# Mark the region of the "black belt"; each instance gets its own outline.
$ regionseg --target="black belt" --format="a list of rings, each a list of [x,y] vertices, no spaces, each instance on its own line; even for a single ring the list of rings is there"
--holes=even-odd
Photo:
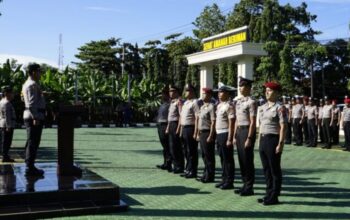
[[[158,125],[167,125],[169,123],[165,122],[158,122]]]
[[[261,137],[277,137],[275,136],[279,137],[279,135],[277,134],[260,134]]]
[[[242,125],[240,126],[241,125],[237,126],[238,129],[249,128],[251,126],[247,125]]]
[[[183,128],[192,127],[196,126],[194,125],[184,125]]]
[[[46,109],[37,109],[37,111],[41,113],[45,113],[46,111]],[[25,110],[30,110],[30,108],[25,108]]]
[[[200,130],[200,132],[210,132],[210,129],[202,129],[204,130]]]

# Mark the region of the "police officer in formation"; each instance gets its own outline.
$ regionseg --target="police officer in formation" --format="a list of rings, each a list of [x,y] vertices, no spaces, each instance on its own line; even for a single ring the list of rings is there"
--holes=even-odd
[[[223,190],[234,188],[233,187],[235,167],[233,153],[233,138],[235,118],[234,105],[229,99],[231,90],[231,88],[224,85],[222,85],[218,90],[219,103],[216,110],[216,123],[215,127],[216,131],[216,138],[217,146],[221,162],[222,170],[222,180],[215,186]]]
[[[308,119],[307,115],[308,117],[309,101],[309,97],[305,96],[303,98],[304,115],[304,117],[302,121],[302,130],[303,130],[302,132],[304,136],[304,141],[306,145],[309,145],[310,140],[309,140],[308,123]]]
[[[302,103],[301,102],[301,97],[297,96],[294,98],[296,99],[296,103],[292,108],[292,113],[293,127],[293,131],[295,142],[296,142],[295,145],[300,146],[302,145],[303,141],[303,136],[302,132],[303,122],[305,115],[305,109]]]
[[[292,100],[290,100],[287,96],[283,96],[283,105],[286,107],[288,120],[287,128],[285,140],[285,144],[291,144],[292,142],[292,116]]]
[[[22,92],[25,108],[23,115],[24,123],[26,127],[27,132],[26,155],[25,159],[26,167],[25,176],[44,176],[44,171],[35,167],[35,162],[38,148],[40,143],[45,115],[45,109],[46,105],[44,97],[41,88],[39,84],[41,73],[40,65],[36,64],[32,64],[28,66],[28,73],[29,77],[23,85]]]
[[[318,115],[318,130],[320,139],[320,143],[322,143],[323,145],[324,141],[323,128],[322,122],[323,114],[323,109],[324,103],[323,99],[321,99],[319,100]]]
[[[181,131],[180,133],[182,137],[186,161],[186,168],[185,172],[183,176],[186,178],[197,178],[198,156],[198,144],[196,140],[196,129],[195,124],[196,120],[196,116],[199,110],[198,102],[195,98],[195,94],[194,87],[188,83],[185,88],[185,97],[186,99],[182,106],[180,113],[180,119]]]
[[[204,164],[204,169],[202,177],[196,180],[201,182],[206,183],[214,182],[215,178],[215,123],[216,119],[215,112],[215,107],[211,100],[213,91],[209,88],[202,88],[202,98],[203,104],[200,108],[196,118],[197,136],[197,141],[199,141],[201,150],[202,152],[202,156]]]
[[[249,96],[251,95],[252,80],[246,79],[241,77],[239,83],[239,89],[242,96],[238,98],[235,107],[236,118],[234,136],[234,143],[236,144],[237,148],[238,157],[243,185],[240,189],[235,190],[235,194],[239,194],[242,196],[247,196],[254,195],[253,186],[255,179],[254,156],[254,146],[256,138],[256,126],[257,104],[255,100]]]
[[[169,93],[168,88],[164,88],[161,94],[161,99],[162,103],[158,110],[157,115],[157,127],[159,139],[163,149],[163,162],[161,165],[157,165],[157,168],[164,170],[168,170],[170,173],[172,170],[172,162],[169,145],[169,137],[166,131],[167,126],[168,122],[168,117],[170,102]]]
[[[336,100],[332,100],[332,110],[331,125],[332,143],[332,144],[337,145],[339,144],[339,129],[341,114],[339,107],[336,106],[337,102]]]
[[[267,103],[262,106],[259,110],[260,130],[260,136],[259,151],[266,181],[266,193],[264,197],[258,200],[259,203],[263,203],[265,205],[273,205],[279,203],[278,197],[280,194],[282,182],[281,159],[284,143],[285,134],[288,120],[287,115],[287,111],[285,107],[277,102],[280,93],[282,89],[280,85],[274,82],[269,82],[265,84],[266,90],[266,95]]]
[[[350,151],[350,99],[348,98],[347,97],[344,101],[345,105],[342,112],[341,122],[343,126],[345,138],[345,143],[344,147],[345,147],[344,151]]]
[[[184,154],[183,154],[181,142],[180,137],[180,125],[179,121],[182,104],[182,102],[180,98],[179,97],[179,89],[175,86],[170,84],[169,89],[169,95],[171,100],[169,108],[168,118],[168,122],[166,130],[166,132],[169,136],[169,147],[172,159],[173,165],[173,172],[176,174],[183,173],[184,171]]]
[[[317,145],[317,128],[318,120],[317,122],[318,114],[318,109],[315,103],[316,100],[311,97],[309,99],[309,105],[307,109],[307,116],[308,122],[307,120],[309,139],[309,144],[306,146],[311,147],[316,147]]]
[[[325,100],[325,104],[322,109],[322,124],[324,140],[324,147],[321,148],[326,149],[330,149],[332,145],[331,134],[331,127],[332,109],[333,108],[332,105],[330,103],[329,99],[326,97],[323,99]]]
[[[14,162],[14,160],[9,156],[9,152],[12,142],[14,129],[16,125],[16,116],[15,111],[11,102],[13,98],[13,92],[11,87],[7,86],[3,88],[2,95],[3,97],[0,102],[0,122],[1,136],[2,158],[2,162]]]

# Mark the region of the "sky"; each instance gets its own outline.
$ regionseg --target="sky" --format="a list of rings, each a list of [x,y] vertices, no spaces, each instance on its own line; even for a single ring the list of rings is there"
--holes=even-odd
[[[73,56],[78,53],[77,48],[93,40],[103,40],[111,37],[120,38],[125,42],[138,43],[141,47],[147,40],[162,39],[169,34],[180,32],[191,36],[193,27],[191,24],[200,13],[206,5],[217,3],[222,10],[229,11],[239,0],[3,0],[0,4],[0,50],[0,57],[13,55],[30,59],[34,57],[53,63],[58,63],[59,35],[63,35],[64,66],[77,59]],[[315,38],[319,40],[327,40],[337,38],[349,38],[350,6],[350,0],[306,0],[310,12],[318,16],[317,22],[311,24],[313,28],[323,33]],[[280,0],[281,4],[289,3],[294,6],[300,5],[302,1],[298,0]]]

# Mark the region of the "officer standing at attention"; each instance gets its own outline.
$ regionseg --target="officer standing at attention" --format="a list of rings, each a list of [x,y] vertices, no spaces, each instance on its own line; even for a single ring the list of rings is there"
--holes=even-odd
[[[318,115],[318,110],[316,104],[315,106],[315,102],[316,100],[311,97],[309,99],[309,104],[307,112],[307,116],[308,122],[307,121],[308,126],[309,140],[310,141],[307,147],[316,147],[317,145],[317,133]]]
[[[186,178],[197,178],[198,158],[198,144],[196,140],[196,135],[195,126],[196,116],[199,110],[199,107],[195,98],[195,94],[194,87],[188,83],[185,87],[185,96],[186,100],[183,105],[180,114],[180,118],[181,130],[180,134],[182,134],[183,142],[186,154],[185,156],[187,161],[186,172],[184,176]]]
[[[24,123],[26,127],[27,132],[26,155],[25,161],[26,163],[26,168],[25,175],[30,176],[44,176],[44,171],[35,167],[35,161],[37,153],[38,148],[40,143],[45,115],[45,106],[46,106],[43,94],[39,84],[41,73],[40,65],[36,64],[30,64],[28,67],[28,73],[29,77],[23,85],[22,90],[23,99],[25,104],[25,109],[23,115]]]
[[[309,101],[309,97],[305,96],[303,98],[304,113],[304,117],[302,121],[303,121],[302,125],[303,127],[304,141],[307,146],[310,144],[309,134],[308,127],[308,120],[307,115],[308,117]]]
[[[173,170],[174,174],[183,173],[184,169],[184,158],[180,137],[180,125],[179,120],[182,103],[179,97],[179,89],[175,86],[170,84],[169,89],[169,95],[171,100],[169,108],[168,119],[168,124],[166,130],[166,132],[169,136],[169,147],[171,154],[171,155],[173,162]]]
[[[343,109],[341,120],[341,122],[343,126],[345,138],[345,143],[344,147],[345,147],[344,151],[350,151],[350,99],[348,98],[344,99],[345,105]]]
[[[161,95],[162,103],[158,110],[157,117],[157,127],[159,139],[163,149],[163,164],[155,166],[158,168],[164,170],[168,170],[170,173],[172,170],[172,162],[169,145],[169,141],[168,134],[166,134],[166,130],[168,122],[168,117],[170,102],[169,93],[168,88],[164,88],[162,91]]]
[[[318,130],[320,139],[320,143],[324,143],[323,124],[322,126],[323,112],[323,108],[324,104],[323,99],[320,99],[319,103],[318,112]]]
[[[324,99],[325,100],[325,104],[322,109],[322,120],[324,140],[324,147],[321,148],[325,149],[330,149],[332,144],[331,139],[331,124],[332,110],[332,106],[330,103],[330,102],[326,96]]]
[[[332,144],[337,145],[339,144],[339,130],[340,120],[341,116],[339,107],[336,106],[337,102],[336,100],[332,100],[332,111],[331,124],[331,128]]]
[[[291,144],[292,140],[292,127],[291,118],[292,106],[291,102],[288,97],[284,96],[282,97],[283,101],[283,105],[286,107],[288,120],[287,130],[286,133],[285,144]]]
[[[2,158],[2,162],[15,162],[14,160],[10,158],[9,153],[10,148],[12,143],[14,129],[16,125],[16,116],[15,111],[11,102],[13,99],[13,92],[11,87],[5,86],[2,92],[3,97],[0,102],[0,124],[1,134]]]
[[[235,106],[236,120],[235,126],[233,143],[236,144],[241,174],[243,185],[241,188],[234,191],[236,194],[240,194],[242,196],[249,196],[254,195],[253,186],[255,179],[254,156],[254,146],[256,138],[256,126],[257,104],[255,100],[250,97],[251,93],[251,89],[253,81],[242,77],[240,77],[239,85],[239,89],[242,96],[238,98]]]
[[[286,108],[277,102],[278,96],[282,89],[280,85],[274,82],[265,83],[267,103],[259,109],[260,120],[260,143],[259,150],[267,186],[266,187],[266,196],[257,200],[264,205],[273,205],[279,203],[278,198],[280,194],[282,181],[281,161],[281,157],[283,149],[287,123],[288,119],[287,118]]]
[[[201,182],[206,183],[214,182],[215,178],[215,119],[216,121],[215,114],[215,106],[211,102],[212,94],[212,90],[208,88],[202,88],[202,96],[203,104],[200,109],[196,117],[197,136],[197,140],[200,144],[204,166],[203,176],[197,180]]]
[[[296,96],[296,103],[292,108],[293,129],[293,132],[296,144],[294,145],[301,146],[303,141],[302,132],[302,125],[304,118],[305,114],[304,107],[301,103],[300,100],[301,98],[298,96]]]
[[[216,135],[217,146],[219,154],[221,160],[221,164],[223,173],[221,182],[215,185],[215,187],[225,190],[228,189],[233,189],[234,176],[235,168],[233,153],[233,144],[232,142],[234,130],[235,118],[234,106],[229,100],[229,92],[232,90],[228,87],[224,85],[219,87],[218,92],[219,103],[217,107],[216,114],[216,123],[215,127],[217,136]]]

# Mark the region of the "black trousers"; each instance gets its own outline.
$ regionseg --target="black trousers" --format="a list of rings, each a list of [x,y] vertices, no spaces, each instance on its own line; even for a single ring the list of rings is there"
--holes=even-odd
[[[223,173],[222,177],[222,181],[230,184],[234,182],[234,177],[235,167],[233,153],[233,146],[227,147],[226,142],[227,144],[228,136],[228,132],[223,133],[217,134],[217,145],[221,162],[222,169]]]
[[[245,141],[247,140],[249,131],[249,126],[239,127],[238,125],[236,132],[236,140],[237,150],[240,168],[241,175],[243,183],[243,185],[242,189],[245,190],[252,190],[255,180],[254,154],[255,136],[251,139],[251,146],[246,148],[245,147]]]
[[[350,121],[345,121],[344,123],[344,127],[345,143],[345,148],[348,150],[350,150]]]
[[[302,126],[302,130],[303,130],[302,132],[304,136],[304,142],[307,144],[311,143],[310,142],[308,128],[308,121],[307,119],[303,121]]]
[[[212,181],[215,177],[215,141],[213,140],[214,141],[208,143],[207,140],[209,136],[210,132],[209,130],[204,130],[200,131],[200,145],[202,153],[203,163],[204,161],[204,167],[203,178],[206,179],[212,179]]]
[[[308,130],[310,143],[309,144],[310,146],[315,147],[317,146],[317,130],[316,119],[309,119],[308,122]]]
[[[324,142],[326,147],[331,147],[332,143],[331,145],[331,135],[330,120],[332,119],[328,118],[323,118],[323,130]]]
[[[278,144],[279,140],[279,135],[273,134],[269,134],[265,135],[261,135],[260,139],[259,150],[261,160],[264,174],[266,182],[266,197],[269,199],[276,198],[280,195],[282,182],[281,158],[281,153],[276,154],[276,148]]]
[[[167,123],[158,123],[157,126],[158,133],[159,139],[163,149],[163,164],[169,166],[171,166],[172,161],[170,152],[169,143],[169,135],[165,133],[167,127]]]
[[[197,141],[193,138],[195,126],[193,125],[186,125],[188,126],[183,126],[182,131],[184,147],[187,154],[186,157],[187,162],[186,167],[186,169],[187,171],[196,175],[197,174],[198,162],[198,145]]]
[[[302,130],[302,124],[300,124],[301,118],[294,118],[293,121],[293,132],[295,139],[295,141],[297,145],[301,145],[303,143]]]
[[[322,143],[324,143],[324,140],[323,127],[322,123],[319,123],[318,128],[318,130],[321,144]]]
[[[173,161],[174,169],[177,170],[183,170],[184,168],[184,157],[182,149],[181,141],[179,136],[176,132],[178,124],[178,122],[176,121],[171,121],[173,122],[169,122],[169,145],[171,156]]]
[[[339,126],[337,125],[338,121],[334,121],[331,126],[331,133],[332,139],[331,137],[332,141],[332,144],[338,145],[339,143]]]
[[[292,140],[292,123],[290,122],[288,122],[287,127],[286,135],[285,140],[285,144],[291,144]]]
[[[14,130],[15,129],[11,128],[7,131],[6,128],[1,128],[1,140],[2,154],[3,158],[9,157],[9,155],[8,155],[12,142],[13,138],[13,134]]]
[[[35,162],[38,148],[40,144],[43,126],[43,121],[40,121],[38,125],[34,125],[32,119],[26,119],[28,120],[24,120],[24,123],[26,128],[27,134],[26,151],[26,155],[25,162],[28,168],[29,167],[33,167]]]

